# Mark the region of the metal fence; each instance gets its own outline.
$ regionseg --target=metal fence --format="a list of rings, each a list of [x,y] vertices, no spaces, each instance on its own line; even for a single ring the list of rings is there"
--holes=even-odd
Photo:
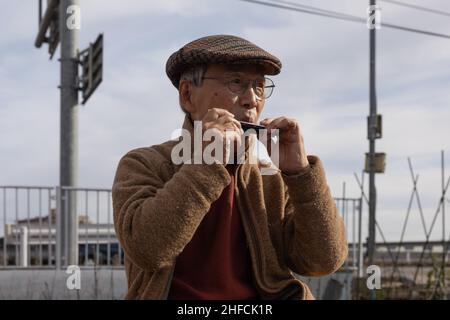
[[[67,266],[67,257],[69,253],[68,243],[61,240],[61,231],[68,235],[68,219],[60,219],[62,209],[66,209],[71,203],[67,200],[72,198],[77,218],[76,229],[78,244],[77,248],[78,266],[100,266],[123,267],[124,259],[124,253],[116,237],[112,219],[112,208],[111,189],[38,186],[0,186],[0,207],[2,211],[0,227],[0,268],[34,267],[59,269]],[[344,268],[357,270],[362,262],[361,226],[361,199],[343,198],[335,198],[337,207],[345,222],[349,239],[353,246],[352,250],[353,258],[345,263]]]
[[[69,252],[68,243],[61,241],[61,230],[67,234],[69,220],[60,219],[62,209],[69,206],[69,198],[74,199],[74,205],[77,218],[76,228],[78,244],[77,248],[78,264],[85,266],[101,265],[110,266],[122,266],[124,258],[123,251],[116,237],[112,219],[111,189],[35,186],[0,186],[0,207],[2,211],[0,227],[0,267],[37,267],[60,268],[66,266],[67,257]]]
[[[356,271],[359,277],[363,277],[364,249],[362,234],[362,198],[349,198],[344,197],[340,198],[334,198],[338,211],[343,219],[347,235],[347,240],[349,244],[349,255],[344,264],[344,269],[351,269]]]

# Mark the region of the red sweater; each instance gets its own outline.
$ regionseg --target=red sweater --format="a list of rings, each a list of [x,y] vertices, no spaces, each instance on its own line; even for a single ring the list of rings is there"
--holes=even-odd
[[[234,200],[235,166],[227,165],[231,178],[231,183],[223,191],[221,195],[211,206],[209,211],[203,219],[190,242],[186,246],[177,259],[172,283],[168,299],[234,299],[238,300],[249,299],[256,299],[258,295],[252,280],[252,269],[250,256],[246,242],[246,238],[240,215]]]

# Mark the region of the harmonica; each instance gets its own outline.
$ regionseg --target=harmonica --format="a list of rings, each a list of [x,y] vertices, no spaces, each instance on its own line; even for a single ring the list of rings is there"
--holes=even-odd
[[[256,131],[264,129],[266,129],[266,127],[265,126],[252,123],[243,121],[239,121],[244,132],[249,131],[247,130],[254,129]]]

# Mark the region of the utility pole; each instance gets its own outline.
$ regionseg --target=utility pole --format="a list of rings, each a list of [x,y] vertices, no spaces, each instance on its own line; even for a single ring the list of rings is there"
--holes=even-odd
[[[382,116],[377,114],[376,74],[376,29],[381,27],[379,10],[381,9],[376,5],[376,0],[370,0],[368,12],[369,16],[368,20],[370,52],[369,56],[370,64],[369,70],[370,72],[369,90],[370,100],[370,110],[368,118],[368,129],[369,151],[366,155],[365,171],[369,173],[369,218],[367,251],[368,259],[368,266],[374,265],[374,256],[376,248],[376,208],[377,196],[375,184],[375,173],[384,173],[385,165],[385,153],[375,153],[375,141],[382,137]],[[371,299],[376,299],[376,294],[375,289],[371,289]]]
[[[46,0],[46,13],[42,14],[42,0],[38,0],[39,20],[39,30],[34,44],[39,49],[43,43],[48,43],[48,48],[51,60],[60,42],[61,43],[60,58],[60,97],[60,166],[59,171],[60,177],[59,186],[57,190],[57,234],[56,253],[56,266],[58,267],[78,264],[78,221],[76,209],[76,191],[78,172],[78,113],[79,107],[78,92],[82,91],[82,104],[86,103],[89,98],[95,91],[102,81],[103,69],[103,34],[99,35],[94,43],[90,43],[89,47],[81,51],[78,47],[81,18],[81,12],[79,0]],[[78,75],[81,64],[81,76]]]
[[[79,11],[79,0],[60,0],[59,11],[59,30],[61,46],[60,55],[61,53],[60,61],[61,65],[60,72],[61,81],[60,90],[60,186],[69,187],[77,187],[78,165],[78,56],[79,26],[72,27],[68,21],[68,17],[71,11],[67,8],[76,8],[73,14]],[[76,200],[76,192],[68,191],[62,193],[63,199],[61,209],[61,248],[64,254],[60,255],[63,259],[63,265],[73,265],[78,264],[78,226],[77,215],[75,210]]]
[[[376,29],[373,25],[369,30],[370,34],[370,112],[368,124],[369,124],[368,130],[369,146],[369,186],[369,224],[368,253],[368,264],[373,265],[373,257],[375,248],[376,224],[376,199],[375,176],[375,142],[376,120],[377,111],[376,88]],[[372,8],[372,14],[376,17],[375,12],[376,0],[370,0],[370,8]]]
[[[375,153],[375,140],[382,138],[382,116],[377,113],[376,75],[376,29],[379,29],[381,24],[381,17],[380,12],[381,8],[376,5],[376,0],[369,0],[369,7],[367,11],[369,15],[368,19],[370,52],[369,55],[370,64],[369,69],[370,73],[369,77],[370,105],[369,115],[367,118],[367,137],[369,141],[369,151],[366,155],[365,168],[365,172],[369,174],[369,219],[367,245],[367,249],[368,265],[372,265],[374,261],[374,257],[376,246],[376,208],[377,196],[375,184],[375,173],[384,173],[385,167],[385,163],[386,153]]]

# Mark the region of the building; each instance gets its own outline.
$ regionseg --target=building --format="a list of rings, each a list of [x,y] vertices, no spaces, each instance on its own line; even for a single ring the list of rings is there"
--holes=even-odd
[[[0,239],[0,266],[55,266],[57,236],[56,211],[52,208],[50,216],[37,217],[28,219],[19,220],[14,224],[5,224],[4,237]],[[78,215],[78,239],[79,265],[123,265],[123,253],[116,237],[113,224],[92,223],[86,215]],[[118,252],[122,252],[120,259]]]

